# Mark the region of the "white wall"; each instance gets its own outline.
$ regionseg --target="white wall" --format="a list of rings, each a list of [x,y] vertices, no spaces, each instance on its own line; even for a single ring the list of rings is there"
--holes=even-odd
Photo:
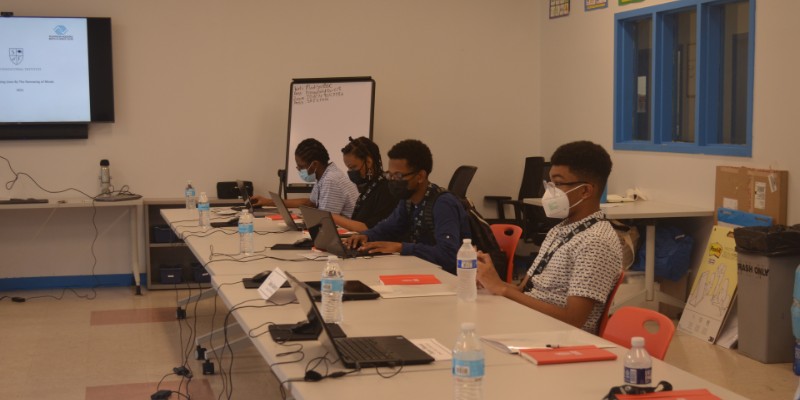
[[[800,34],[800,27],[794,19],[800,12],[800,2],[793,0],[757,0],[756,27],[753,132],[753,158],[622,151],[611,151],[614,167],[608,191],[618,193],[635,186],[642,188],[654,199],[676,203],[714,206],[715,165],[744,165],[753,167],[789,170],[789,193],[788,224],[800,223],[800,169],[800,137],[796,132],[797,95],[800,91],[800,54],[796,50],[795,40]],[[613,23],[614,13],[662,3],[667,1],[649,0],[642,3],[621,7],[611,0],[607,9],[587,12],[573,2],[572,16],[550,21],[545,13],[540,15],[542,73],[541,142],[543,153],[549,154],[562,143],[580,139],[591,140],[600,143],[610,150],[613,144]]]
[[[477,200],[485,194],[514,194],[518,189],[524,156],[539,154],[540,93],[540,34],[537,24],[546,8],[539,2],[516,0],[448,0],[444,1],[320,0],[240,0],[228,2],[208,0],[77,0],[66,2],[54,0],[6,0],[1,8],[21,16],[111,16],[113,28],[116,123],[91,125],[89,140],[0,142],[0,154],[10,159],[16,170],[28,172],[49,189],[75,187],[90,193],[98,193],[98,162],[103,158],[110,159],[114,186],[130,185],[131,190],[147,197],[179,197],[187,178],[200,190],[215,192],[215,182],[240,178],[254,181],[257,193],[277,188],[276,170],[285,164],[289,84],[292,78],[371,75],[377,81],[374,135],[384,154],[391,145],[404,138],[419,138],[430,145],[435,157],[432,180],[445,185],[456,166],[469,163],[480,166],[469,195]],[[47,197],[24,179],[9,192],[0,186],[0,197]],[[13,243],[0,243],[0,263],[21,260]],[[2,229],[11,229],[23,221],[4,212]],[[128,264],[104,257],[101,261],[124,273]],[[10,172],[0,164],[0,181],[10,180]],[[339,149],[328,149],[334,157],[340,157]],[[66,270],[83,268],[74,264]]]

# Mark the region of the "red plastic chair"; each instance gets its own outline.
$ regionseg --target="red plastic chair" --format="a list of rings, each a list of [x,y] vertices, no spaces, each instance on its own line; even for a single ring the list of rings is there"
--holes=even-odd
[[[491,224],[491,228],[500,248],[504,251],[508,259],[506,282],[512,282],[514,265],[514,256],[520,238],[523,232],[522,228],[518,226],[510,224]]]
[[[603,338],[626,348],[630,348],[632,337],[640,336],[645,338],[645,348],[652,357],[662,360],[666,354],[675,331],[675,327],[671,319],[653,310],[629,306],[620,308],[609,319],[602,336]],[[658,325],[658,330],[652,334],[644,325],[648,322],[653,322]]]
[[[618,279],[607,298],[601,317],[598,331],[598,335],[602,337],[609,317],[608,315],[610,310],[611,305],[618,290],[621,284],[623,283],[625,274],[622,270]]]

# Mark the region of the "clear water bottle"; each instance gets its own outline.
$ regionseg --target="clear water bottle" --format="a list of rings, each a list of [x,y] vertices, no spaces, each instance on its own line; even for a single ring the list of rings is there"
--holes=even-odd
[[[483,395],[482,390],[482,381],[484,374],[484,353],[479,339],[475,332],[475,327],[474,323],[466,322],[461,324],[461,332],[452,351],[452,371],[454,386],[454,400],[482,399]]]
[[[110,184],[111,180],[110,169],[110,162],[106,159],[102,159],[100,162],[100,174],[101,190],[101,194],[110,194],[111,190]]]
[[[321,291],[322,299],[321,310],[323,318],[326,323],[339,323],[343,321],[342,308],[342,300],[344,288],[344,283],[343,274],[337,256],[331,255],[328,258],[327,263],[323,271],[321,281]]]
[[[254,254],[254,234],[253,217],[248,210],[242,210],[238,223],[238,229],[240,240],[240,254],[249,256]]]
[[[477,254],[472,246],[471,239],[463,239],[463,243],[457,254],[457,270],[458,284],[457,290],[459,299],[468,302],[475,302],[477,295],[476,277],[477,271]]]
[[[187,185],[185,189],[185,205],[186,209],[190,209],[192,210],[196,209],[196,196],[195,198],[196,193],[191,183],[191,180],[187,180]]]
[[[642,337],[631,337],[631,348],[626,354],[624,358],[624,380],[626,384],[641,385],[646,385],[651,384],[652,366],[652,359],[645,348],[645,339]]]
[[[201,192],[199,198],[199,202],[197,207],[199,214],[199,226],[204,230],[210,229],[210,206],[208,198],[205,192]]]
[[[793,295],[793,301],[791,307],[792,326],[793,334],[796,340],[794,351],[794,361],[793,368],[795,375],[800,376],[800,265],[797,266],[795,273],[795,277]],[[800,393],[800,387],[798,387],[798,393]]]

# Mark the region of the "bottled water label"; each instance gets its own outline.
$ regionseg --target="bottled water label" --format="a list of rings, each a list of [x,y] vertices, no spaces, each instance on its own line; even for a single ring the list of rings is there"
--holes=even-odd
[[[484,376],[484,360],[460,360],[453,358],[453,370],[452,372],[454,376],[465,378],[480,378]]]
[[[210,210],[210,206],[209,203],[201,203],[198,205],[198,209],[201,211],[208,211]]]
[[[344,279],[321,279],[321,291],[343,292],[344,286]]]
[[[238,227],[238,232],[241,234],[253,233],[254,231],[254,226],[251,224],[239,224]]]
[[[652,368],[633,368],[625,367],[625,382],[629,384],[640,385],[647,384],[651,384],[651,374]]]
[[[194,197],[195,195],[195,190],[192,188],[187,188],[185,192],[185,196],[190,197]]]
[[[463,260],[459,259],[458,262],[458,266],[457,264],[458,269],[476,269],[477,267],[477,260],[473,259]]]

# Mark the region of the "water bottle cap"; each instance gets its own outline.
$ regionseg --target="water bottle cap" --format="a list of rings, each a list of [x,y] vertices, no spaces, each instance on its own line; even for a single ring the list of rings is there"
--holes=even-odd
[[[100,166],[108,166],[110,165],[108,160],[106,159],[102,159],[100,162]]]
[[[334,255],[329,255],[327,259],[329,261],[337,261],[338,263],[338,257]]]
[[[463,322],[461,325],[461,330],[464,331],[466,330],[471,331],[475,330],[475,323],[471,322]]]
[[[241,214],[244,215],[250,214],[248,213],[250,212],[246,209],[242,209],[244,210],[241,210]]]
[[[644,347],[645,343],[645,339],[642,337],[632,337],[631,340],[632,347]]]
[[[463,238],[463,243],[466,244],[471,244],[472,242],[470,238],[465,238],[464,240]]]

